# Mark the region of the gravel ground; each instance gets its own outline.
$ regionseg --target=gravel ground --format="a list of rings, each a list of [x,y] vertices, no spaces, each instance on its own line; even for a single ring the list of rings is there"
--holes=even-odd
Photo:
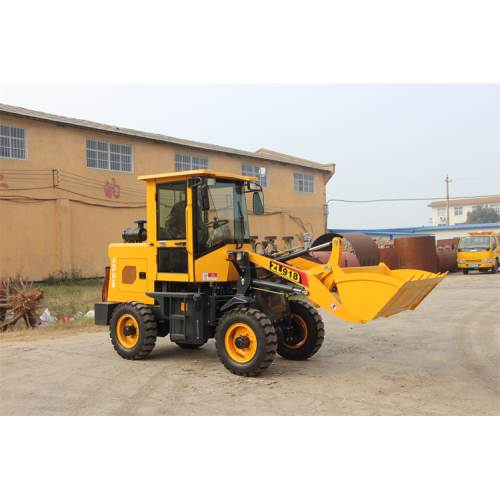
[[[228,372],[219,361],[213,340],[196,351],[182,350],[167,339],[159,339],[152,354],[143,361],[125,361],[116,354],[105,330],[68,338],[0,344],[0,415],[499,415],[500,335],[500,274],[471,274],[467,276],[457,273],[447,276],[416,310],[358,325],[343,322],[322,311],[326,334],[324,345],[314,357],[304,362],[289,361],[277,356],[271,368],[257,378],[237,377]]]

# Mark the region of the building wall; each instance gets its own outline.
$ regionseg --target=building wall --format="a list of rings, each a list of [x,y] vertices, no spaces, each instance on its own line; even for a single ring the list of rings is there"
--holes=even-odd
[[[77,268],[85,275],[102,275],[108,262],[107,247],[111,242],[120,242],[123,229],[134,226],[134,219],[146,218],[145,199],[145,183],[136,179],[142,175],[171,172],[175,171],[175,153],[209,157],[211,170],[241,175],[241,163],[267,167],[269,186],[264,192],[267,216],[250,216],[250,233],[262,239],[266,236],[277,236],[277,247],[283,248],[282,236],[291,236],[304,231],[300,224],[315,238],[326,232],[326,192],[325,185],[332,172],[281,164],[267,160],[258,160],[210,151],[203,152],[195,148],[158,143],[141,139],[10,116],[1,114],[0,123],[26,129],[28,157],[26,161],[0,158],[1,187],[0,250],[0,278],[22,271],[23,275],[34,280],[42,280],[50,274]],[[130,173],[87,168],[86,138],[132,146],[134,172]],[[314,174],[316,194],[294,192],[294,172]],[[106,194],[105,186],[112,187]]]
[[[480,204],[487,208],[488,207],[494,208],[498,214],[500,211],[500,203],[487,203],[481,204],[480,201],[473,204],[450,205],[449,210],[450,218],[450,222],[448,225],[464,224],[467,219],[467,213],[473,210],[473,208]],[[432,222],[434,226],[447,225],[446,218],[446,206],[442,207],[432,207]],[[455,213],[460,212],[462,213]]]

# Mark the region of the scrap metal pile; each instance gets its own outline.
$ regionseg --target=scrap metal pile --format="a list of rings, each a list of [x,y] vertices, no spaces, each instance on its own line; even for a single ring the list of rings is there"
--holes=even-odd
[[[393,248],[394,246],[394,241],[381,237],[374,241],[379,249],[384,248]]]
[[[33,283],[26,285],[20,277],[9,278],[5,283],[0,283],[0,329],[5,332],[9,326],[14,326],[22,317],[28,327],[33,327],[41,323],[36,311],[41,307],[44,296],[43,291],[39,288],[34,288]]]

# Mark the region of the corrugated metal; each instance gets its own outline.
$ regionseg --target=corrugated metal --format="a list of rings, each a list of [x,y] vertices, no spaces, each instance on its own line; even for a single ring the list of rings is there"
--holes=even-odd
[[[419,231],[444,231],[452,229],[462,230],[461,229],[481,230],[481,228],[500,228],[500,223],[489,223],[487,224],[477,224],[446,226],[432,226],[410,227],[395,228],[373,229],[328,229],[328,232],[340,233],[355,232],[360,232],[366,234],[372,234],[377,235],[382,234],[402,236],[403,235],[409,235],[413,234],[421,236],[432,236]]]

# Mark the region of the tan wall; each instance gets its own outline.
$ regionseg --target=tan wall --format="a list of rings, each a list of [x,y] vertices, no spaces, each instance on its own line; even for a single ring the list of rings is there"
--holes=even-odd
[[[8,188],[0,187],[0,194],[3,198],[20,196],[48,200],[37,202],[18,198],[16,202],[0,201],[0,277],[11,275],[21,270],[29,279],[40,280],[57,271],[78,268],[86,275],[103,275],[103,268],[108,265],[107,246],[113,242],[120,242],[122,230],[134,226],[133,221],[138,218],[146,218],[146,208],[123,208],[145,206],[145,183],[137,180],[140,175],[174,172],[175,152],[210,158],[210,170],[241,174],[241,163],[268,167],[269,188],[264,189],[266,212],[284,212],[273,215],[250,216],[250,233],[262,239],[266,236],[278,236],[277,247],[284,247],[281,237],[294,235],[304,230],[287,214],[300,218],[312,237],[316,238],[325,232],[325,184],[329,173],[298,167],[282,165],[271,161],[255,160],[238,156],[156,143],[149,141],[15,117],[0,115],[0,123],[27,129],[28,161],[0,158],[0,173],[4,176],[1,182],[7,184]],[[86,168],[86,138],[133,146],[134,173],[117,172]],[[294,193],[293,171],[315,175],[316,194]],[[120,189],[119,198],[106,196],[104,188],[113,178]],[[54,187],[52,169],[59,169],[60,186]],[[97,205],[117,206],[122,208],[107,208],[82,204],[76,201]]]

